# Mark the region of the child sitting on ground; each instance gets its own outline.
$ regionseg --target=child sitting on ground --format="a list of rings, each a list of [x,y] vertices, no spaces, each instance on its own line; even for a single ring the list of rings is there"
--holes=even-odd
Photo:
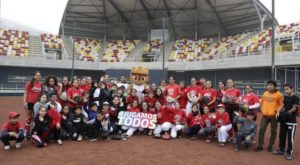
[[[21,143],[24,139],[24,131],[21,126],[21,124],[18,120],[18,119],[20,115],[16,112],[10,112],[9,115],[9,121],[5,122],[3,128],[1,136],[1,141],[3,142],[5,151],[10,149],[10,141],[16,140],[15,146],[17,149],[21,147]]]
[[[255,115],[253,111],[247,111],[246,116],[246,118],[241,118],[239,112],[234,112],[236,116],[234,122],[240,123],[241,125],[240,129],[236,136],[237,141],[236,146],[236,151],[239,151],[240,149],[241,144],[244,140],[244,144],[247,149],[252,143],[253,145],[253,139],[254,139],[256,135],[257,125],[255,121],[254,120]]]
[[[204,106],[203,108],[204,114],[202,115],[202,119],[204,123],[204,127],[199,131],[199,135],[201,136],[205,136],[206,138],[206,142],[209,143],[211,142],[213,136],[216,131],[215,123],[216,115],[214,113],[210,113],[210,110],[208,106]]]

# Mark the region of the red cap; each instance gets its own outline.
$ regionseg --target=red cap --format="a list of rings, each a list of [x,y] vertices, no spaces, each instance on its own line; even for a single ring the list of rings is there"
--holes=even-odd
[[[15,118],[19,116],[21,115],[16,112],[9,112],[9,118]]]
[[[218,104],[217,107],[218,108],[223,107],[221,108],[225,108],[225,105],[221,103],[222,104]]]

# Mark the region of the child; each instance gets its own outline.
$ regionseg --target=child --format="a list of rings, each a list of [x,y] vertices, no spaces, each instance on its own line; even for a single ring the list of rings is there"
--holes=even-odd
[[[48,108],[47,99],[47,95],[45,94],[41,94],[39,97],[38,101],[39,99],[39,101],[35,103],[33,108],[34,112],[34,116],[36,116],[38,114],[39,108],[42,106],[46,106],[44,107]]]
[[[72,139],[73,141],[77,140],[78,142],[82,141],[84,133],[84,131],[85,123],[87,122],[82,113],[82,111],[81,106],[80,108],[79,106],[75,108],[75,112],[73,120],[73,124],[74,130]]]
[[[86,116],[84,116],[88,119],[88,123],[96,118],[97,114],[97,112],[98,108],[96,103],[91,103],[88,107],[88,103],[85,103],[84,108],[83,106],[84,111],[86,114]]]
[[[218,136],[219,146],[221,147],[225,146],[226,141],[229,136],[228,131],[230,131],[232,128],[232,123],[231,125],[229,115],[226,111],[225,113],[225,105],[223,104],[218,104],[217,107],[216,120],[217,124],[216,125],[218,132]]]
[[[60,131],[61,125],[61,116],[59,112],[57,110],[57,106],[55,102],[51,101],[48,108],[47,115],[49,116],[50,120],[50,124],[49,126],[50,130],[49,130],[53,138],[57,139],[57,143],[60,145],[62,145],[61,134],[61,129]]]
[[[108,140],[108,137],[110,132],[109,119],[105,118],[102,113],[97,113],[96,118],[89,124],[88,125],[88,136],[91,142],[96,141],[99,134],[101,131],[101,137],[106,140]]]
[[[241,126],[239,131],[236,136],[237,141],[236,146],[236,151],[238,151],[240,150],[240,146],[243,140],[246,148],[248,148],[252,143],[253,145],[253,139],[254,139],[256,135],[257,125],[254,119],[255,116],[253,111],[247,111],[246,118],[244,118],[240,117],[239,112],[234,112],[236,116],[235,121],[233,122],[241,123]]]
[[[68,107],[69,106],[64,106],[61,112],[61,135],[62,139],[67,139],[72,135],[73,129],[73,115],[70,111]]]
[[[139,128],[133,127],[122,126],[123,131],[124,130],[128,130],[127,131],[124,135],[123,133],[123,140],[126,140],[130,138],[138,128],[140,130],[138,131],[143,131],[143,128]],[[136,100],[134,100],[131,107],[128,110],[128,112],[140,112],[140,110],[138,106],[138,101]]]
[[[5,122],[3,128],[1,136],[1,141],[3,142],[5,151],[10,149],[10,145],[9,141],[16,140],[15,146],[17,149],[21,147],[21,143],[24,139],[24,131],[22,127],[21,128],[21,124],[18,120],[18,119],[20,115],[16,112],[10,112],[9,115],[9,121]]]
[[[117,111],[115,109],[111,109],[108,102],[104,102],[103,105],[103,107],[102,112],[101,112],[104,117],[104,118],[108,120],[110,125],[110,130],[111,128],[114,132],[115,133],[119,132],[118,131],[117,126],[117,119],[118,121],[117,115]]]
[[[34,127],[32,130],[32,134],[31,139],[33,143],[34,144],[38,147],[43,147],[47,146],[47,145],[49,130],[50,119],[48,115],[47,116],[46,107],[41,106],[39,110],[37,115],[34,120]]]
[[[204,127],[199,131],[199,135],[204,136],[206,136],[206,142],[209,143],[210,143],[214,134],[216,130],[215,125],[215,121],[216,115],[214,113],[210,113],[210,108],[208,106],[204,106],[203,108],[204,114],[202,115],[202,119],[204,123]]]
[[[59,113],[60,113],[62,109],[61,105],[58,101],[57,95],[55,94],[51,94],[50,97],[50,101],[47,103],[48,107],[51,103],[55,103],[56,107],[56,111]]]
[[[184,127],[184,126],[186,122],[187,118],[186,116],[185,109],[181,109],[181,106],[179,102],[176,102],[175,105],[175,109],[173,117],[174,123],[173,127],[175,128],[172,128],[176,130],[176,134],[173,136],[177,137],[177,134],[180,133],[180,136],[183,131]]]
[[[156,138],[160,138],[161,136],[161,132],[164,131],[165,131],[165,134],[163,136],[164,139],[170,139],[169,130],[172,129],[171,132],[171,136],[172,138],[176,138],[175,133],[173,133],[177,130],[173,129],[172,130],[173,122],[173,116],[175,109],[171,106],[170,105],[166,106],[161,106],[161,104],[158,100],[156,103],[156,107],[158,110],[157,114],[157,118],[158,122],[156,127],[154,131],[154,137]],[[170,104],[169,102],[168,104]]]
[[[288,136],[288,145],[286,159],[288,160],[292,160],[292,155],[294,147],[294,140],[296,131],[297,121],[296,122],[297,114],[297,110],[299,106],[299,99],[294,93],[292,85],[288,84],[284,84],[284,90],[285,94],[283,104],[284,106],[282,110],[278,111],[276,116],[278,121],[280,122],[279,144],[279,149],[273,154],[279,155],[283,155],[285,150],[286,140],[286,136]]]
[[[204,125],[201,117],[201,114],[197,105],[195,104],[193,105],[192,106],[192,113],[191,111],[187,118],[188,128],[189,126],[187,133],[191,138],[191,140],[195,140],[196,138],[196,136],[198,132],[203,126]]]
[[[141,112],[143,113],[154,114],[154,110],[153,109],[149,109],[148,106],[147,102],[143,101],[141,107],[142,105],[142,109]],[[149,133],[147,134],[151,136],[153,132],[153,130],[151,129],[139,129],[140,131],[144,131],[144,133],[148,133],[147,132]]]

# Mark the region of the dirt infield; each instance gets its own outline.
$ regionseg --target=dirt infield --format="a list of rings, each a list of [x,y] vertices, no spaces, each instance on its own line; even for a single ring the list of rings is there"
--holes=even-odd
[[[179,139],[166,141],[154,139],[148,136],[141,135],[134,136],[127,141],[115,141],[111,140],[107,142],[102,141],[92,142],[85,141],[81,142],[75,142],[65,141],[62,147],[54,143],[45,148],[39,149],[35,147],[29,142],[25,141],[22,148],[17,150],[13,148],[9,151],[4,151],[1,144],[0,153],[0,165],[23,164],[21,165],[44,164],[59,165],[63,164],[68,165],[79,165],[92,164],[111,165],[109,164],[130,165],[134,164],[137,165],[156,165],[160,164],[167,165],[177,165],[204,164],[209,165],[220,164],[224,165],[239,164],[245,165],[264,164],[270,164],[274,165],[279,164],[283,165],[288,164],[297,164],[300,160],[300,133],[299,129],[295,138],[294,160],[287,162],[283,156],[275,156],[265,151],[257,153],[254,150],[255,146],[251,146],[247,151],[242,150],[239,152],[234,152],[234,145],[230,144],[222,148],[218,147],[217,143],[206,144],[203,140],[192,141],[188,139]],[[7,118],[8,112],[12,110],[19,111],[22,115],[21,119],[23,122],[24,116],[24,111],[22,108],[22,97],[0,97],[0,120],[1,126]],[[266,133],[266,143],[270,134],[269,128]],[[278,149],[278,137],[274,148]],[[300,123],[298,119],[298,124]]]

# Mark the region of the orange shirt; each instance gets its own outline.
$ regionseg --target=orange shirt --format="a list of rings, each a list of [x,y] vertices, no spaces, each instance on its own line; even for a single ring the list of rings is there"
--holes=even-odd
[[[261,104],[261,109],[263,116],[271,117],[275,117],[275,116],[277,112],[279,107],[283,105],[283,98],[282,94],[278,91],[274,92],[275,93],[271,93],[267,91],[265,92],[264,92],[262,97]]]

